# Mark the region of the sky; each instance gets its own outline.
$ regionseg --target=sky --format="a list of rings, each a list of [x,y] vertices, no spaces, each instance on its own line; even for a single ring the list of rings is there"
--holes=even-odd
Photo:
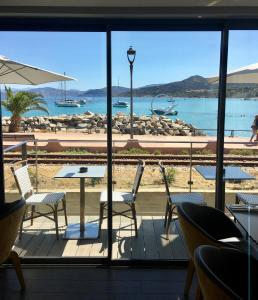
[[[136,50],[136,57],[134,65],[134,87],[138,87],[153,84],[178,81],[194,75],[200,75],[206,77],[210,77],[218,74],[219,68],[220,42],[220,32],[112,32],[112,85],[129,86],[130,81],[129,65],[125,54],[130,45]],[[67,83],[67,88],[85,90],[106,87],[106,51],[105,47],[106,39],[105,33],[68,33],[46,32],[0,32],[0,55],[31,65],[59,73],[64,73],[78,80]],[[228,69],[232,70],[246,65],[258,62],[258,31],[231,31],[229,37],[229,52]],[[58,87],[58,83],[41,85],[46,86]]]

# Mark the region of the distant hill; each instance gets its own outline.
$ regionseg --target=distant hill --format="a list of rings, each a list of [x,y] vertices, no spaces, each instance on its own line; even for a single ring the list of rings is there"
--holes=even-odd
[[[80,96],[83,96],[88,97],[86,96],[93,97],[102,97],[107,95],[107,87],[100,89],[91,89],[87,91],[80,94]],[[117,96],[121,95],[123,93],[129,92],[129,88],[117,86],[113,86],[112,89],[112,95],[116,97]]]
[[[210,78],[205,78],[199,75],[195,75],[183,80],[164,84],[153,84],[133,89],[134,96],[142,97],[147,96],[155,96],[159,94],[166,94],[173,97],[183,97],[188,98],[197,97],[214,98],[218,96],[218,84],[214,84],[210,83]],[[258,97],[258,84],[227,84],[227,97],[236,98],[247,98]],[[105,97],[107,93],[107,88],[106,87],[99,89],[92,89],[84,91],[73,89],[67,90],[67,97],[81,97],[85,98],[90,97]],[[42,94],[46,99],[49,97],[60,97],[61,93],[59,89],[48,87],[43,87],[41,88],[29,88],[26,90],[33,92]],[[130,97],[130,88],[118,86],[112,86],[112,93],[114,97],[121,96]],[[2,99],[6,98],[5,97],[3,89],[2,90]],[[18,91],[15,88],[14,91]]]
[[[210,84],[206,78],[196,75],[181,81],[173,82],[165,84],[157,84],[146,86],[140,88],[134,89],[134,96],[154,96],[160,94],[166,94],[172,96],[189,96],[189,94],[195,95],[196,91],[200,95],[206,94],[210,94],[213,89],[213,85]],[[121,94],[124,96],[129,96],[129,92]]]

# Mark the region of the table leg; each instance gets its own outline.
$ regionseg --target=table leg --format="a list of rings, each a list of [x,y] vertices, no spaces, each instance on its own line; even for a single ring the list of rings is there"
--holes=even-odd
[[[84,235],[85,225],[85,178],[83,177],[81,178],[80,179],[80,232],[82,236]]]

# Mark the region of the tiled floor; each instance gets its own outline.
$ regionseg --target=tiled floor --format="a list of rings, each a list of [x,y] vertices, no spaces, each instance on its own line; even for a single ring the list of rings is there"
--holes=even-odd
[[[136,300],[151,300],[162,299],[177,300],[184,299],[183,294],[183,290],[186,272],[186,269],[147,269],[125,268],[103,268],[66,266],[64,267],[32,268],[32,267],[24,269],[24,275],[27,287],[26,292],[22,293],[19,290],[19,285],[13,269],[0,269],[0,300],[84,300],[82,299],[93,300],[115,299],[127,300],[131,299]],[[189,299],[194,299],[196,284],[195,279]]]

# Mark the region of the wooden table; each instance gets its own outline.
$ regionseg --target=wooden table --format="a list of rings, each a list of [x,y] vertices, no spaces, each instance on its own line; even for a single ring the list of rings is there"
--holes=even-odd
[[[82,166],[65,166],[58,172],[54,178],[80,179],[80,223],[68,225],[63,238],[66,239],[97,239],[99,235],[99,223],[95,222],[85,223],[85,178],[103,178],[105,174],[106,166]],[[80,167],[87,168],[87,172],[80,172]]]
[[[235,219],[245,231],[247,234],[247,236],[251,238],[258,248],[258,209],[247,209],[242,211],[235,209],[235,210],[229,205],[228,205],[226,206],[229,211],[234,217]]]

